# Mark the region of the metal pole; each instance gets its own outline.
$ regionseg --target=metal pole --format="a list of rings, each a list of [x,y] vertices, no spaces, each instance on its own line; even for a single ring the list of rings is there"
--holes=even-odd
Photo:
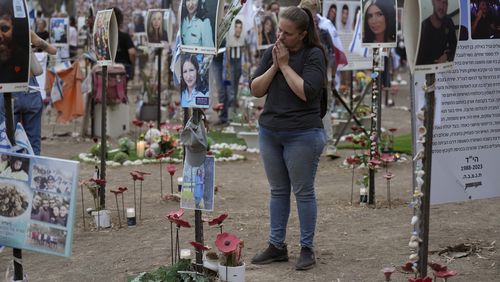
[[[427,277],[428,248],[429,236],[430,199],[431,182],[432,162],[432,153],[433,131],[434,121],[435,99],[434,87],[435,81],[435,74],[426,74],[426,88],[428,88],[425,94],[425,98],[426,104],[424,113],[425,117],[424,124],[427,131],[425,137],[424,150],[423,169],[425,173],[424,176],[424,182],[422,186],[421,208],[420,225],[420,237],[422,240],[419,247],[419,255],[418,268],[421,277]]]
[[[101,112],[101,137],[100,160],[100,179],[105,180],[106,178],[106,157],[107,149],[106,145],[107,141],[107,127],[106,129],[107,123],[107,85],[108,75],[107,66],[102,66],[102,87],[103,87],[102,91]],[[99,204],[101,209],[105,209],[105,184],[102,184],[99,190],[100,203]]]
[[[161,116],[161,66],[162,48],[158,48],[157,50],[158,62],[158,66],[157,77],[158,75],[157,82],[157,94],[158,92],[157,101],[157,129],[160,130]]]
[[[350,72],[349,70],[350,78],[350,105],[349,109],[352,111],[353,111],[353,107],[354,103],[353,100],[354,94],[354,90],[353,73],[354,73],[352,69]]]
[[[8,92],[9,93],[3,93],[4,99],[5,120],[6,126],[6,130],[7,136],[13,147],[16,143],[15,140],[14,121],[13,116],[12,93]],[[23,267],[21,263],[22,259],[22,249],[13,248],[14,264],[14,280],[23,280]]]
[[[373,79],[377,80],[373,82],[372,87],[371,112],[372,114],[371,119],[370,142],[370,161],[374,158],[378,148],[372,148],[373,142],[377,143],[378,133],[378,117],[374,118],[373,113],[378,113],[378,109],[375,108],[379,106],[380,84],[381,80],[380,77],[380,73],[378,69],[379,65],[379,59],[380,48],[373,48],[373,73],[378,73],[378,75]],[[374,169],[369,168],[369,180],[368,203],[371,205],[376,203],[375,198],[375,173]]]

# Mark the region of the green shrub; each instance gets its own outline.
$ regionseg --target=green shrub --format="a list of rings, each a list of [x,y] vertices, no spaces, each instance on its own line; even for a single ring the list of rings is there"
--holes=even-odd
[[[113,158],[113,161],[117,162],[121,164],[123,164],[125,161],[129,159],[129,156],[124,152],[119,152],[115,154]]]

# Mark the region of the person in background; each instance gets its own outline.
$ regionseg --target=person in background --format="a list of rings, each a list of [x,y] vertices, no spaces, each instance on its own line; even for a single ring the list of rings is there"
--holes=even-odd
[[[262,97],[267,95],[263,111],[259,118],[259,140],[261,155],[270,188],[270,230],[268,240],[268,248],[252,258],[252,264],[267,264],[278,261],[288,261],[288,255],[286,241],[286,233],[291,201],[291,192],[295,195],[300,226],[300,255],[295,266],[295,270],[306,270],[312,268],[316,263],[313,247],[317,214],[317,208],[314,181],[320,157],[326,142],[320,111],[320,102],[326,75],[326,54],[318,38],[312,16],[309,10],[291,6],[280,14],[278,38],[277,42],[266,50],[250,84],[251,94],[256,97]]]
[[[69,42],[68,40],[69,45],[69,49],[71,62],[74,62],[78,53],[78,33],[76,24],[76,20],[72,15],[69,19]]]
[[[45,19],[41,18],[37,18],[36,21],[36,33],[40,38],[44,40],[48,40],[50,35],[49,36],[49,32],[47,30],[47,23]]]
[[[280,6],[280,4],[276,1],[272,1],[268,6],[268,11],[269,11],[274,14],[277,20],[279,18]]]
[[[136,59],[136,49],[132,40],[129,34],[119,30],[123,23],[123,15],[120,9],[116,7],[113,7],[115,14],[118,26],[119,31],[118,32],[118,42],[117,51],[116,55],[115,62],[123,64],[127,73],[128,79],[127,81],[133,80],[134,76],[134,67]]]
[[[145,32],[144,18],[142,14],[136,14],[134,17],[134,32]]]
[[[432,0],[433,14],[423,21],[421,25],[421,31],[420,40],[417,57],[416,65],[423,65],[444,63],[453,61],[457,44],[457,38],[455,26],[452,20],[448,15],[448,0]]]

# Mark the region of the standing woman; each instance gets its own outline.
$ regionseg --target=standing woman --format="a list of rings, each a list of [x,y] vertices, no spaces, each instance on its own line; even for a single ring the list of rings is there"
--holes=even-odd
[[[148,39],[150,43],[159,43],[162,41],[167,41],[168,39],[166,30],[163,29],[163,12],[161,11],[153,11],[150,17],[147,28],[148,28]]]
[[[185,0],[182,3],[181,19],[182,17],[181,34],[182,45],[187,45],[207,47],[214,47],[214,35],[210,20],[206,16],[206,10],[201,6],[203,5],[202,0]]]
[[[396,42],[396,25],[395,21],[396,17],[395,4],[394,0],[380,0],[376,1],[368,1],[365,6],[363,33],[363,43],[375,43]]]
[[[325,145],[326,138],[320,113],[320,100],[326,76],[326,58],[324,50],[319,41],[312,16],[308,10],[295,7],[289,7],[281,13],[279,22],[278,41],[264,52],[260,66],[254,74],[251,86],[252,95],[256,97],[267,96],[263,111],[259,119],[259,138],[261,154],[270,187],[270,229],[267,249],[253,258],[252,264],[267,264],[272,262],[288,260],[287,246],[285,242],[287,225],[290,211],[291,191],[295,194],[300,225],[300,241],[301,249],[300,256],[295,266],[296,270],[304,270],[312,268],[316,263],[313,249],[317,212],[314,182],[320,156]]]

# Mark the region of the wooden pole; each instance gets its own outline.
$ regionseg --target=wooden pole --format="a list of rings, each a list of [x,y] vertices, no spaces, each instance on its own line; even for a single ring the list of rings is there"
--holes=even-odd
[[[162,61],[161,63],[162,53],[163,48],[158,48],[157,51],[158,60],[157,69],[158,67],[157,74],[157,100],[157,129],[160,130],[161,116],[161,69]]]

